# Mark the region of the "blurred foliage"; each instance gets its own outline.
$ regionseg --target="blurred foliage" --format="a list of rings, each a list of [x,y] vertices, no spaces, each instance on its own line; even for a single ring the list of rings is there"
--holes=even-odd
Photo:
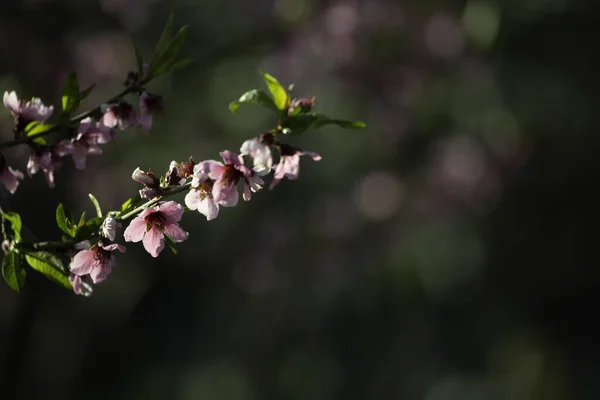
[[[259,70],[269,71],[298,96],[316,96],[320,111],[341,118],[357,118],[369,124],[364,131],[344,131],[332,125],[293,139],[293,144],[324,156],[320,163],[304,162],[299,181],[283,183],[207,223],[201,216],[186,216],[182,226],[193,234],[175,256],[166,252],[154,261],[140,247],[130,246],[109,279],[88,299],[79,298],[32,275],[20,296],[0,286],[0,383],[2,398],[123,399],[505,399],[598,399],[600,391],[595,380],[599,359],[593,313],[599,285],[595,272],[598,163],[598,63],[593,57],[600,18],[591,1],[535,0],[394,1],[390,0],[281,0],[198,2],[133,0],[71,1],[29,0],[0,4],[0,87],[60,105],[63,81],[75,70],[83,87],[98,84],[83,104],[92,106],[120,91],[128,71],[137,69],[128,36],[134,37],[142,56],[149,57],[169,12],[174,10],[177,24],[191,25],[181,57],[197,59],[192,65],[154,83],[151,91],[163,95],[167,109],[149,137],[126,131],[81,173],[65,162],[50,193],[40,175],[25,181],[13,198],[2,191],[2,207],[19,212],[38,238],[59,237],[53,213],[62,198],[75,215],[94,212],[86,193],[95,193],[103,206],[115,208],[138,188],[129,177],[134,168],[165,170],[172,159],[206,159],[272,127],[271,114],[253,106],[241,107],[233,116],[227,106],[249,88],[261,86]],[[7,155],[10,164],[23,168],[27,155],[19,150]],[[10,137],[10,114],[0,113],[2,139]]]

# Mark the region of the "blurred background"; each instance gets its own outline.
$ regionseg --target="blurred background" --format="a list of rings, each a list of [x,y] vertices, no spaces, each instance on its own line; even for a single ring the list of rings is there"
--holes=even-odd
[[[595,326],[597,293],[599,177],[597,119],[600,62],[594,58],[600,17],[590,2],[570,0],[255,0],[186,1],[130,0],[75,1],[26,0],[0,3],[0,90],[16,90],[22,97],[38,96],[57,107],[65,76],[76,70],[83,86],[98,83],[85,105],[94,106],[120,91],[128,71],[134,69],[130,35],[148,58],[172,9],[177,25],[192,25],[182,54],[197,59],[192,66],[152,83],[150,91],[163,95],[166,107],[148,138],[135,129],[120,133],[116,144],[105,146],[103,157],[89,156],[87,171],[76,171],[68,158],[61,166],[56,189],[48,190],[42,174],[24,181],[14,197],[2,189],[2,207],[22,213],[25,225],[40,239],[59,238],[53,212],[61,200],[76,213],[93,208],[86,195],[94,192],[104,209],[115,208],[139,189],[129,176],[136,167],[163,172],[172,160],[217,158],[222,149],[237,150],[243,141],[273,127],[271,113],[256,106],[241,107],[234,117],[227,106],[249,88],[264,88],[258,70],[268,71],[286,85],[294,83],[296,96],[317,96],[318,110],[334,117],[366,121],[367,130],[348,131],[333,127],[311,131],[288,142],[322,154],[322,161],[303,160],[300,180],[282,182],[272,193],[266,190],[208,223],[199,213],[186,214],[181,226],[192,234],[176,256],[165,250],[157,260],[132,243],[110,276],[90,298],[78,297],[32,272],[21,295],[0,284],[0,390],[2,399],[198,399],[233,400],[286,399],[414,399],[437,400],[504,399],[600,399],[599,328]],[[27,148],[5,152],[11,166],[25,171]],[[2,141],[12,137],[10,112],[1,111],[0,126]]]

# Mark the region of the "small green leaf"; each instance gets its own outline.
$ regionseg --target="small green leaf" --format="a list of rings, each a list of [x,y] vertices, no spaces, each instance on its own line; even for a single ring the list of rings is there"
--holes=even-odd
[[[1,213],[4,218],[4,219],[10,222],[12,230],[13,230],[14,236],[17,241],[21,241],[21,233],[22,223],[21,218],[19,214],[14,212],[8,212],[6,213]]]
[[[133,40],[133,38],[130,38],[136,62],[136,65],[139,77],[142,78],[144,74],[143,71],[143,58],[138,48]]]
[[[96,213],[98,217],[102,217],[102,213],[101,208],[98,201],[93,194],[89,193],[89,197],[92,202],[93,203],[96,210]]]
[[[68,113],[74,110],[79,104],[80,99],[79,97],[80,95],[78,79],[75,73],[71,73],[68,77],[63,88],[62,99],[62,108],[65,113]]]
[[[135,207],[141,200],[141,197],[137,194],[124,202],[121,207],[121,214],[123,214],[129,211]]]
[[[84,90],[79,94],[79,104],[90,94],[95,87],[95,83],[94,83]]]
[[[162,75],[169,71],[169,66],[174,62],[176,57],[185,41],[189,31],[189,26],[183,26],[168,44],[164,51],[155,59],[150,64],[147,71],[147,77],[151,79]]]
[[[173,240],[173,239],[166,235],[164,235],[165,242],[172,252],[176,255],[178,254],[178,252],[175,247],[176,245],[176,244]]]
[[[31,253],[24,255],[31,268],[43,274],[50,280],[68,289],[73,289],[68,279],[68,272],[65,268],[61,260],[56,256],[48,252],[40,251]]]
[[[316,129],[323,126],[333,124],[345,129],[361,129],[366,128],[366,124],[360,121],[350,121],[346,120],[332,119],[326,116],[319,114],[317,114],[318,117],[314,124],[310,128]]]
[[[79,227],[76,234],[74,238],[76,242],[89,239],[94,236],[97,235],[101,225],[103,222],[104,218],[100,217],[96,217],[87,221],[84,225]]]
[[[195,61],[191,58],[183,58],[185,59],[180,59],[170,63],[165,74],[168,74],[174,72],[178,70],[186,67]]]
[[[349,121],[333,119],[325,115],[313,112],[308,113],[301,113],[297,115],[289,117],[285,124],[285,128],[289,129],[293,135],[299,135],[309,129],[316,129],[328,125],[336,125],[342,128],[349,129],[361,129],[366,127],[365,123],[358,121]]]
[[[26,277],[26,271],[22,267],[22,256],[14,251],[11,251],[7,254],[6,254],[2,262],[2,275],[7,284],[14,290],[19,293],[24,286]]]
[[[59,204],[56,210],[56,218],[57,224],[60,229],[71,237],[75,237],[78,227],[74,226],[71,214],[65,209],[62,203]]]
[[[269,90],[273,97],[274,102],[278,110],[286,110],[289,106],[289,97],[288,93],[285,88],[281,85],[277,79],[267,73],[261,72]]]
[[[45,124],[37,123],[39,124],[32,125],[30,129],[26,131],[26,133],[28,137],[40,135],[55,127],[55,125],[53,124]]]
[[[277,113],[277,107],[275,103],[271,97],[263,91],[257,89],[253,89],[245,93],[236,101],[230,103],[229,108],[234,114],[241,104],[255,104],[260,105],[269,109]]]
[[[163,53],[166,48],[168,44],[172,39],[173,35],[174,19],[174,15],[171,11],[167,22],[159,40],[156,46],[150,61],[150,64],[153,64],[159,56]]]
[[[81,216],[78,225],[77,223],[77,227],[78,229],[84,226],[85,226],[85,220],[86,212],[84,211]]]

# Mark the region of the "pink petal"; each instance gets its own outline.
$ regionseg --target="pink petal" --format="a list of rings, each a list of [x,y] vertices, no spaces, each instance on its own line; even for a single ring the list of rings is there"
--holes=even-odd
[[[142,240],[147,232],[146,231],[146,222],[144,218],[140,216],[138,216],[131,221],[129,225],[125,230],[123,234],[125,241],[130,242],[138,242]]]
[[[300,155],[304,155],[309,156],[315,161],[319,161],[323,158],[318,154],[313,152],[305,151],[303,152],[301,152]]]
[[[156,258],[163,249],[164,247],[164,237],[163,233],[153,226],[146,234],[143,239],[143,245],[146,250],[151,256]]]
[[[81,170],[86,168],[87,147],[80,145],[76,145],[72,153],[72,157],[76,168]]]
[[[5,107],[15,114],[18,114],[20,110],[20,104],[17,96],[15,91],[11,91],[10,93],[6,92],[4,93],[3,100]]]
[[[201,214],[205,215],[208,221],[215,219],[218,215],[219,210],[219,206],[215,203],[213,199],[207,196],[201,201],[197,209]]]
[[[91,250],[80,250],[74,257],[70,265],[70,271],[75,274],[80,276],[85,275],[90,273],[95,266],[95,252]]]
[[[238,166],[243,165],[243,158],[235,153],[229,150],[224,150],[226,151],[220,152],[220,154],[223,159],[225,164],[232,164],[230,165]]]
[[[73,288],[73,292],[78,295],[82,294],[82,284],[81,277],[77,275],[73,274],[70,274],[68,278],[68,279],[71,284]]]
[[[221,163],[216,161],[210,160],[206,161],[205,161],[208,172],[208,175],[210,179],[215,180],[219,179],[222,175],[226,169],[226,167]]]
[[[111,257],[107,261],[103,263],[99,263],[90,273],[90,277],[95,284],[100,283],[106,279],[112,270],[112,266],[116,266],[116,262]]]
[[[173,224],[168,224],[164,225],[163,230],[165,235],[169,236],[173,241],[178,242],[182,242],[188,239],[189,233],[185,231],[176,223],[171,223]]]
[[[225,207],[233,207],[237,205],[239,199],[239,195],[236,186],[235,182],[233,182],[228,185],[222,180],[224,179],[220,179],[213,185],[213,198],[216,203]]]
[[[200,195],[200,191],[196,189],[191,189],[186,195],[184,201],[186,205],[190,210],[197,210],[201,202]]]
[[[142,113],[139,119],[139,123],[143,129],[144,133],[149,134],[152,126],[152,117],[150,114],[142,112]]]
[[[159,206],[154,206],[156,207],[150,207],[144,210],[139,216],[141,218],[146,218],[147,216],[157,212],[159,212]]]
[[[115,243],[111,243],[113,244],[105,245],[99,244],[100,247],[107,251],[113,251],[117,250],[122,253],[123,253],[126,251],[126,247],[120,244]]]
[[[104,115],[103,114],[102,122],[104,125],[110,128],[114,128],[118,125],[119,121],[113,109],[108,109]]]
[[[246,183],[244,183],[243,192],[243,198],[245,201],[249,201],[251,198],[251,193],[250,186]]]
[[[167,201],[159,205],[160,213],[164,216],[166,220],[166,224],[174,223],[180,221],[183,215],[184,211],[184,207],[180,204],[174,201]]]

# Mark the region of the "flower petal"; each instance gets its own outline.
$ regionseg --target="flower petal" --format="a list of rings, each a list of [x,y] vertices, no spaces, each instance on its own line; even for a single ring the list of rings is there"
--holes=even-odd
[[[146,250],[151,256],[156,258],[159,254],[164,248],[164,234],[155,227],[152,227],[145,235],[143,239],[143,245]]]
[[[198,209],[199,206],[201,201],[200,196],[200,190],[195,189],[191,189],[186,195],[184,201],[186,205],[190,210],[194,210]]]
[[[125,230],[123,234],[125,241],[130,242],[138,242],[142,240],[147,232],[146,231],[146,222],[144,218],[140,216],[138,216],[131,221],[129,225]]]
[[[171,223],[173,224],[168,224],[164,225],[163,230],[164,234],[170,237],[173,241],[177,242],[181,242],[185,241],[189,237],[189,233],[185,231],[176,223]]]
[[[174,201],[169,201],[159,204],[159,211],[165,218],[166,224],[173,223],[180,221],[183,215],[184,211],[184,207],[180,204]]]
[[[200,202],[197,209],[201,214],[205,215],[208,221],[214,219],[218,216],[219,208],[218,204],[215,203],[213,199],[207,196]]]
[[[76,275],[80,276],[89,274],[95,266],[95,252],[92,250],[80,250],[74,257],[69,267],[71,272]]]

